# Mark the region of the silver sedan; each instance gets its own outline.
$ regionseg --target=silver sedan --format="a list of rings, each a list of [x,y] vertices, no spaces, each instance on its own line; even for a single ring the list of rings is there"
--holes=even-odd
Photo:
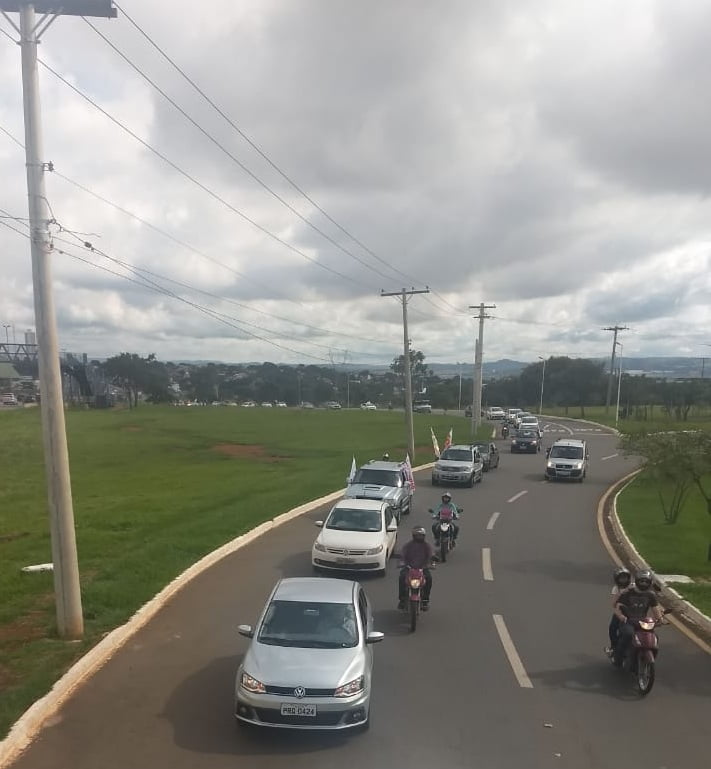
[[[237,673],[235,688],[235,715],[239,722],[262,726],[292,729],[366,729],[369,725],[373,659],[372,644],[383,640],[383,634],[373,630],[372,612],[365,592],[357,581],[323,578],[289,578],[280,580],[272,592],[256,626],[240,625],[239,633],[253,640]]]

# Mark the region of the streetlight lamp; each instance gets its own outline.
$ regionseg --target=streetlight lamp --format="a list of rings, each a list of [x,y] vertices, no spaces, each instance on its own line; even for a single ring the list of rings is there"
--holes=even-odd
[[[543,406],[543,396],[545,375],[546,359],[540,356],[537,357],[542,361],[542,371],[540,391],[539,414],[542,414]]]

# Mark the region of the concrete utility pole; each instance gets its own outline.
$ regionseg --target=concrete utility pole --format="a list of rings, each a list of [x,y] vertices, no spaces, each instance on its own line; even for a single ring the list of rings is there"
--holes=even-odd
[[[624,330],[630,330],[626,327],[616,325],[612,327],[606,327],[601,330],[614,331],[610,370],[609,375],[605,410],[605,414],[608,414],[611,401],[616,352],[618,332]]]
[[[20,36],[24,106],[26,160],[35,315],[39,356],[40,397],[45,462],[47,479],[56,610],[59,636],[68,639],[77,639],[83,636],[83,619],[62,392],[62,383],[51,276],[50,257],[52,248],[49,230],[50,213],[45,189],[44,176],[50,165],[43,160],[39,83],[37,63],[37,46],[41,37],[59,15],[116,17],[116,11],[109,0],[0,0],[0,11]],[[19,28],[7,13],[20,13]],[[37,22],[36,11],[44,15]]]
[[[387,292],[381,290],[381,297],[398,296],[402,302],[403,318],[404,364],[405,402],[405,417],[408,434],[408,444],[410,461],[414,466],[415,454],[412,391],[410,356],[410,345],[407,314],[407,304],[412,295],[430,293],[429,287],[421,290],[402,288],[399,292]]]
[[[481,303],[478,305],[469,307],[469,309],[478,309],[479,313],[476,317],[479,321],[479,326],[478,337],[475,347],[475,357],[474,380],[473,384],[474,392],[474,402],[472,408],[471,437],[472,441],[475,439],[477,431],[481,423],[482,388],[483,362],[483,345],[484,319],[492,318],[484,311],[496,308],[496,304],[488,305]]]

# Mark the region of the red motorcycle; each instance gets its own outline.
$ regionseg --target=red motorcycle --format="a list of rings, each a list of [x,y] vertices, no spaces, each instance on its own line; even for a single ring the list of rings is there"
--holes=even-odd
[[[659,650],[659,644],[658,637],[655,631],[657,625],[661,624],[664,620],[658,620],[652,617],[647,617],[639,620],[627,620],[634,626],[634,635],[626,651],[622,666],[623,670],[634,675],[636,687],[641,696],[646,696],[652,690],[655,680],[656,661]],[[670,613],[671,609],[665,609],[664,614]]]

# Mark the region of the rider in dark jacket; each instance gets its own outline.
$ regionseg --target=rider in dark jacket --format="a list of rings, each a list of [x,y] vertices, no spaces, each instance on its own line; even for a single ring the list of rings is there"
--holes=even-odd
[[[618,599],[615,605],[615,613],[620,622],[617,642],[615,648],[613,661],[616,666],[622,666],[627,649],[634,636],[635,622],[648,616],[658,620],[662,618],[663,614],[653,588],[653,577],[651,572],[647,570],[641,570],[635,576],[635,583],[619,595]]]
[[[399,609],[404,609],[407,598],[407,585],[406,580],[409,567],[423,570],[425,582],[422,591],[422,611],[428,610],[430,594],[432,586],[432,579],[430,568],[434,555],[433,547],[426,541],[426,531],[422,526],[413,528],[412,538],[402,549],[400,555],[403,565],[399,575],[398,588]]]

